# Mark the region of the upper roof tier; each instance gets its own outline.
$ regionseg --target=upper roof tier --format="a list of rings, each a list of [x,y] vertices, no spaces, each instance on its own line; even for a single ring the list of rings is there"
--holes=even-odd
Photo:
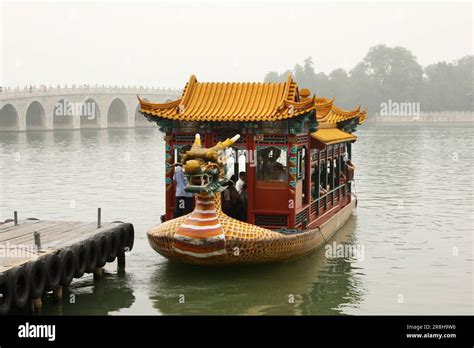
[[[193,74],[185,87],[180,99],[164,103],[152,103],[139,98],[140,106],[140,112],[149,116],[174,120],[191,121],[275,121],[289,119],[313,110],[316,111],[317,121],[324,124],[334,124],[358,117],[358,122],[362,123],[367,119],[366,110],[361,111],[359,107],[352,111],[345,111],[333,105],[334,99],[310,97],[310,92],[306,89],[300,90],[290,75],[285,83],[218,83],[198,82]]]
[[[348,111],[342,109],[334,105],[334,99],[323,98],[315,98],[315,106],[317,118],[318,122],[322,123],[326,123],[333,124],[355,118],[357,117],[360,125],[365,122],[367,118],[367,109],[363,110],[360,109],[360,106],[354,110]]]
[[[195,121],[274,121],[292,118],[315,109],[314,97],[301,101],[297,86],[290,75],[285,83],[206,83],[198,82],[194,74],[189,80],[180,99],[162,104],[150,103],[139,98],[141,112],[148,115],[174,120]]]

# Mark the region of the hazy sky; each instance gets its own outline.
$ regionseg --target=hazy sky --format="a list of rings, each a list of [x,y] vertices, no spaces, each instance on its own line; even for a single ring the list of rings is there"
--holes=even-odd
[[[194,3],[173,1],[165,3],[112,2],[63,3],[53,2],[17,3],[2,1],[1,12],[1,61],[0,84],[12,86],[31,84],[139,84],[182,88],[191,73],[201,81],[260,81],[269,70],[284,71],[312,55],[317,71],[327,72],[340,67],[350,69],[363,58],[371,46],[382,43],[407,47],[417,56],[420,64],[425,65],[443,60],[450,61],[472,53],[472,4],[447,2],[402,3],[307,3],[284,2],[274,3]]]

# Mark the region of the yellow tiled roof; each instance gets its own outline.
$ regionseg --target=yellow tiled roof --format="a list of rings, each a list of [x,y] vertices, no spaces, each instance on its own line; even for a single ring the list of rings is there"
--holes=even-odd
[[[339,108],[333,105],[330,111],[331,112],[328,112],[326,116],[320,120],[321,122],[332,123],[336,123],[350,119],[355,117],[359,114],[360,110],[360,106],[356,109],[351,111],[347,111]]]
[[[311,137],[322,142],[326,144],[333,144],[341,142],[351,141],[355,141],[357,138],[355,135],[345,132],[337,128],[325,128],[317,130],[316,132],[311,133]]]
[[[298,93],[298,88],[290,75],[285,83],[199,83],[193,74],[187,84],[180,99],[162,104],[150,103],[139,98],[140,104],[140,112],[149,115],[174,120],[197,121],[273,121],[291,118],[315,109],[315,98],[305,98],[301,102]]]
[[[367,107],[366,109],[360,112],[359,115],[359,124],[363,124],[367,119]]]
[[[318,120],[322,119],[331,111],[333,106],[334,98],[332,100],[327,98],[315,98],[315,102],[316,114]]]
[[[315,103],[316,115],[318,122],[322,123],[326,123],[333,124],[351,119],[359,116],[359,123],[362,124],[367,118],[366,114],[367,110],[360,110],[360,105],[357,109],[349,111],[344,110],[338,107],[333,104],[334,99],[331,100],[327,98],[315,98]]]

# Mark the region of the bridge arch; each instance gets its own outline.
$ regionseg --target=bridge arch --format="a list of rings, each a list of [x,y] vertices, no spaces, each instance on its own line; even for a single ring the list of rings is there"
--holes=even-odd
[[[109,128],[128,127],[128,115],[126,106],[122,99],[116,97],[111,103],[108,109],[107,118],[107,124]]]
[[[53,129],[73,129],[73,115],[76,110],[72,110],[72,115],[69,105],[70,102],[66,99],[61,99],[54,105],[53,112]],[[70,105],[73,106],[74,104]]]
[[[40,102],[35,100],[30,103],[27,109],[25,119],[26,117],[26,130],[42,130],[46,129],[46,116],[45,112],[44,107]]]
[[[134,125],[135,127],[139,127],[150,126],[152,123],[148,121],[146,117],[144,116],[139,112],[140,108],[140,104],[138,102],[135,109],[134,121]],[[145,98],[141,98],[145,101],[149,101],[149,100]]]
[[[19,130],[19,117],[17,109],[11,104],[6,104],[0,110],[0,130],[10,130],[14,131],[15,130]]]
[[[99,105],[96,100],[92,98],[87,98],[83,103],[80,114],[80,124],[81,128],[100,128],[100,110]]]

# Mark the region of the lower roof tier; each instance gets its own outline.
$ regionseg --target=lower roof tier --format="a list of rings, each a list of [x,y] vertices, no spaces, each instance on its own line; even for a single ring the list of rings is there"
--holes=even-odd
[[[337,128],[324,128],[312,133],[311,132],[311,137],[325,144],[329,145],[338,143],[351,141],[355,141],[357,138],[356,136],[350,133],[345,132]]]

